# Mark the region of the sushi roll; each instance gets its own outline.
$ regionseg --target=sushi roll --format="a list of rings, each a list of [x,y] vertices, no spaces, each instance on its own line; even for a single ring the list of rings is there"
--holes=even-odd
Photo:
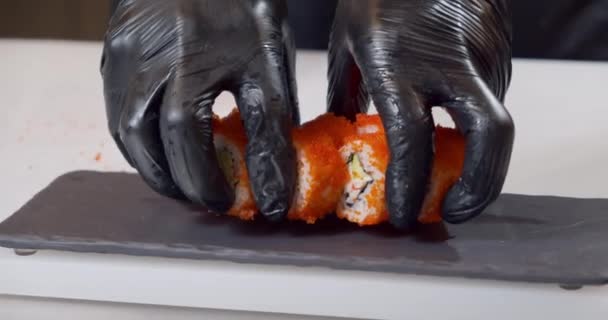
[[[465,155],[465,138],[458,130],[438,126],[435,130],[434,146],[435,150],[434,158],[431,173],[430,185],[425,198],[423,204],[418,220],[424,224],[436,223],[441,222],[441,214],[442,204],[445,197],[450,188],[457,182],[461,174],[463,168]]]
[[[319,219],[333,212],[340,197],[346,177],[346,171],[337,148],[342,140],[342,136],[354,132],[354,127],[345,119],[329,114],[325,114],[313,120],[292,130],[292,139],[296,150],[297,168],[297,178],[294,196],[288,216],[289,220],[303,221],[310,224],[314,223]],[[234,109],[226,118],[214,117],[214,139],[216,151],[221,168],[229,182],[235,189],[235,203],[228,212],[229,215],[245,220],[254,220],[258,212],[251,189],[244,156],[247,139],[238,110]],[[331,126],[331,130],[325,130],[325,126]]]
[[[335,145],[338,149],[344,145],[346,137],[353,136],[356,132],[356,128],[354,124],[346,118],[342,116],[337,116],[333,113],[325,113],[306,123],[303,126],[305,130],[323,132],[329,135]]]
[[[257,209],[250,186],[247,168],[245,162],[245,149],[247,140],[238,110],[234,109],[228,116],[222,118],[215,116],[213,120],[214,143],[219,164],[229,184],[233,187],[235,194],[235,199],[232,207],[228,210],[227,214],[245,220],[253,220],[256,213]]]
[[[339,152],[339,147],[342,143],[344,136],[355,130],[352,124],[346,119],[329,114],[325,114],[293,130],[292,138],[296,151],[298,176],[294,199],[287,219],[304,221],[312,225],[319,219],[334,212],[341,195],[347,177],[347,173]]]
[[[389,220],[385,200],[385,174],[389,160],[389,151],[382,122],[378,115],[358,115],[354,124],[344,118],[329,114],[325,114],[292,130],[292,140],[296,150],[297,166],[297,178],[294,197],[288,216],[289,220],[303,221],[312,224],[335,211],[338,217],[363,226],[380,224]],[[235,192],[235,201],[227,214],[243,220],[253,220],[258,212],[251,189],[244,155],[247,140],[239,112],[235,109],[226,117],[222,118],[215,116],[213,122],[215,147],[220,167]],[[459,178],[464,161],[465,139],[457,130],[440,127],[435,129],[434,148],[435,152],[429,186],[418,220],[422,223],[435,223],[441,221],[441,206],[444,198],[451,187]]]
[[[388,215],[385,196],[385,174],[389,160],[389,151],[382,122],[378,115],[365,115],[361,114],[357,116],[355,126],[356,134],[346,138],[346,142],[340,151],[343,160],[346,164],[348,175],[341,200],[338,204],[337,216],[362,226],[380,224],[388,220]],[[457,130],[438,126],[435,130],[434,143],[434,157],[429,185],[418,220],[424,224],[436,223],[441,221],[441,206],[446,194],[454,183],[459,179],[464,161],[465,139]]]
[[[339,150],[343,162],[346,166],[348,175],[343,190],[341,199],[338,203],[336,213],[338,217],[363,226],[380,224],[388,220],[388,215],[385,202],[385,172],[388,165],[389,157],[388,148],[384,133],[384,129],[378,115],[359,114],[356,119],[355,128],[355,134],[346,137],[344,145]]]

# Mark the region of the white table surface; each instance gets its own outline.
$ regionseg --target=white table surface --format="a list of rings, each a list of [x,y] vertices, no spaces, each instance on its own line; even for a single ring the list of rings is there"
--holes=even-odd
[[[119,306],[115,303],[155,305],[147,314],[159,316],[157,308],[169,307],[167,315],[181,310],[180,320],[189,314],[176,307],[256,312],[273,312],[300,315],[394,319],[434,319],[447,316],[451,319],[491,318],[496,319],[604,319],[608,311],[608,287],[588,287],[575,291],[565,291],[553,285],[527,284],[332,270],[320,268],[268,266],[211,261],[201,261],[45,251],[26,257],[16,256],[12,250],[0,249],[0,306],[13,308],[0,308],[0,319],[16,319],[29,300],[53,298],[85,300]],[[80,169],[133,172],[119,154],[107,132],[99,71],[100,43],[0,40],[0,220],[5,219],[55,178],[66,172]],[[512,84],[506,103],[516,122],[516,144],[504,192],[590,197],[608,197],[608,170],[603,165],[608,162],[608,136],[606,94],[608,79],[608,64],[554,61],[516,60]],[[326,59],[323,52],[300,52],[297,64],[298,87],[303,121],[325,111]],[[215,111],[224,115],[233,105],[232,97],[223,94],[216,104]],[[29,297],[17,304],[16,297]]]

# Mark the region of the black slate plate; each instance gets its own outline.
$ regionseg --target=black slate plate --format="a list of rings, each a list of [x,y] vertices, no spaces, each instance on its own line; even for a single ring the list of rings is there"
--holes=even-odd
[[[233,262],[309,266],[320,266],[343,269],[534,282],[543,282],[574,285],[605,284],[608,280],[608,199],[578,199],[504,194],[482,215],[466,224],[425,226],[408,235],[385,226],[364,229],[336,219],[328,219],[317,225],[295,223],[273,226],[263,222],[245,223],[228,217],[203,214],[192,207],[160,196],[148,189],[137,175],[122,173],[75,172],[60,177],[9,218],[0,224],[0,246],[27,249],[44,249],[197,259],[228,260]]]

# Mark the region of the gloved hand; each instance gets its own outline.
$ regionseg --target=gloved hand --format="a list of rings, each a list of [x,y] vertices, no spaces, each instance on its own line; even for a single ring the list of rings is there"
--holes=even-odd
[[[465,161],[461,178],[451,189],[444,202],[442,215],[444,220],[451,223],[464,222],[478,214],[499,195],[505,179],[512,149],[514,130],[512,119],[503,105],[504,96],[510,82],[511,72],[511,32],[510,11],[505,0],[341,0],[338,5],[329,47],[329,73],[328,110],[353,118],[357,112],[367,112],[370,95],[385,125],[391,156],[386,178],[386,195],[391,224],[400,227],[410,227],[415,224],[425,193],[431,166],[433,123],[430,106],[444,106],[467,139]]]
[[[300,122],[294,73],[294,48],[286,22],[286,4],[281,0],[255,0],[245,1],[223,0],[122,0],[114,13],[106,35],[101,68],[110,131],[125,157],[153,189],[165,195],[177,198],[186,198],[217,212],[225,212],[232,204],[235,195],[219,168],[212,137],[212,106],[215,98],[224,90],[232,92],[241,111],[249,141],[246,151],[246,159],[255,199],[262,214],[271,220],[280,220],[287,212],[295,184],[295,153],[290,137],[290,127]]]

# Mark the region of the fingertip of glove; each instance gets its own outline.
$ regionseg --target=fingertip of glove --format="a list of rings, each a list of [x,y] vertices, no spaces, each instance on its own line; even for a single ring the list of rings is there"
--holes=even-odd
[[[185,201],[188,199],[187,198],[181,191],[177,186],[173,185],[174,186],[169,186],[164,189],[160,192],[164,195],[175,200],[181,201]]]
[[[489,196],[484,196],[470,193],[465,190],[461,184],[457,184],[449,191],[444,200],[442,211],[442,219],[447,222],[453,224],[460,224],[468,221],[480,214],[492,200]]]
[[[389,217],[389,221],[392,226],[398,230],[409,231],[415,228],[418,224],[416,219],[412,219],[407,217],[408,216],[402,216],[390,215]]]
[[[272,223],[278,223],[283,221],[287,214],[289,209],[285,203],[281,202],[275,202],[263,207],[260,212],[264,218],[268,221]]]
[[[417,214],[415,214],[416,210],[414,210],[412,205],[412,201],[406,197],[400,195],[391,197],[392,200],[390,201],[388,206],[389,216],[389,223],[397,229],[402,230],[410,230],[416,227],[418,223],[417,220]]]
[[[212,211],[221,214],[225,214],[231,207],[232,203],[230,202],[217,202],[215,203],[210,203],[206,206]]]
[[[228,186],[226,184],[222,191],[216,188],[211,192],[206,192],[203,190],[200,192],[193,192],[194,190],[185,191],[186,197],[188,199],[196,205],[200,205],[211,211],[215,213],[222,214],[227,213],[234,204],[235,196],[234,191]]]
[[[203,203],[199,203],[206,207],[210,210],[217,213],[224,214],[229,211],[232,206],[234,201],[234,197],[231,195],[227,195],[223,198],[210,201],[203,201]]]

